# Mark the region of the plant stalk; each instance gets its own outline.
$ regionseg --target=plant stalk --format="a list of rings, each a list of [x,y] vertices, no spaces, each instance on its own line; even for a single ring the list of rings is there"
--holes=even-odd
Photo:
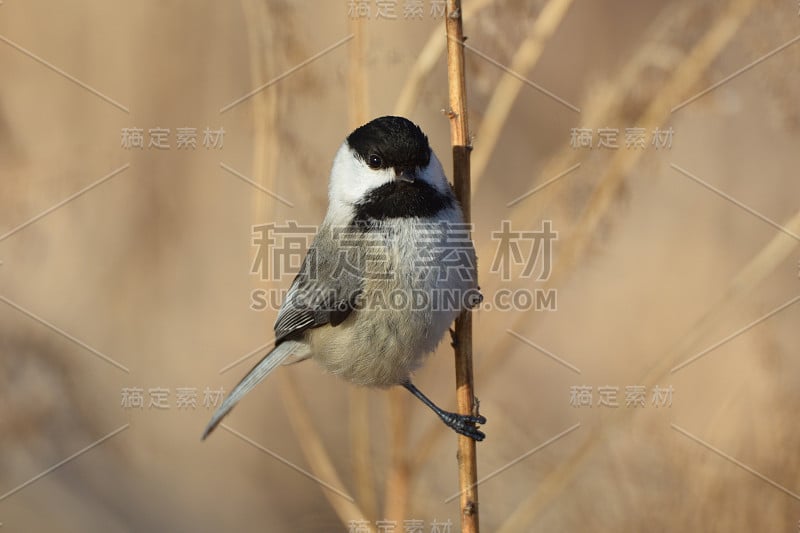
[[[450,109],[449,113],[453,159],[453,177],[455,194],[461,204],[466,224],[471,222],[470,154],[471,150],[467,115],[463,26],[461,0],[448,0],[445,19],[447,40],[447,63]],[[476,447],[475,440],[459,434],[457,455],[459,476],[461,527],[463,533],[477,533],[479,529]],[[463,311],[456,321],[454,338],[458,413],[472,414],[475,406],[472,352],[472,317],[470,311]]]

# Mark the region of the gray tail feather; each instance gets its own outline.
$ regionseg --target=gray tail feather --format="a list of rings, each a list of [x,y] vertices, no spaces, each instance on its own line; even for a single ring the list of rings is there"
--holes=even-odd
[[[283,363],[300,345],[294,341],[285,341],[277,346],[252,368],[248,374],[242,379],[225,399],[213,415],[202,436],[202,441],[214,430],[221,421],[241,399],[245,395],[270,374],[275,368]]]

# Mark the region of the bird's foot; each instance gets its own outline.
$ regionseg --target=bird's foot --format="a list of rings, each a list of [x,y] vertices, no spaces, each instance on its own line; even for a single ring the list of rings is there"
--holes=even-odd
[[[476,441],[481,441],[485,438],[485,434],[476,427],[476,424],[486,424],[486,418],[480,415],[475,416],[469,415],[464,415],[447,411],[443,411],[439,416],[445,424],[460,434],[471,438]]]

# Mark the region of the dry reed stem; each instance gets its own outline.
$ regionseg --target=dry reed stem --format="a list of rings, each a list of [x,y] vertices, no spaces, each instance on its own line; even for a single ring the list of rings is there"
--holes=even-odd
[[[368,390],[362,387],[349,387],[349,439],[352,456],[353,476],[357,501],[367,516],[369,520],[376,520],[378,515],[378,504],[375,481],[375,475],[371,450],[371,434],[369,416]]]
[[[368,391],[361,387],[350,387],[349,392],[349,437],[352,455],[353,476],[357,500],[369,520],[378,519],[378,505],[375,482],[375,475],[371,451]],[[350,18],[349,28],[354,37],[349,46],[348,81],[348,107],[350,130],[354,129],[368,121],[369,97],[368,81],[365,65],[365,52],[367,44],[367,38],[363,18]]]
[[[479,143],[472,162],[472,175],[473,187],[477,189],[505,123],[524,83],[516,77],[507,72],[504,72],[491,97],[478,132],[479,136]],[[519,74],[531,71],[539,60],[546,44],[563,19],[573,0],[550,0],[544,7],[529,29],[528,35],[515,53],[509,66],[510,70]]]
[[[694,48],[667,83],[650,103],[637,122],[639,126],[649,130],[661,125],[670,115],[672,106],[679,102],[697,82],[713,61],[724,49],[733,37],[743,21],[754,6],[754,0],[733,0],[727,10]],[[563,247],[559,260],[559,273],[563,274],[570,271],[583,254],[591,236],[595,233],[597,226],[608,210],[620,186],[641,158],[644,152],[640,150],[622,150],[615,152],[607,168],[590,198],[576,227]]]
[[[470,181],[470,151],[466,91],[463,24],[460,0],[448,0],[446,6],[447,65],[449,94],[451,142],[453,153],[453,168],[454,190],[463,210],[465,222],[471,222]],[[479,506],[477,479],[476,442],[465,435],[458,435],[458,461],[460,496],[461,522],[462,532],[475,533],[479,532]],[[470,310],[464,310],[456,320],[455,331],[455,362],[458,412],[462,414],[473,414],[475,405],[472,352],[472,316]]]
[[[590,93],[590,97],[582,108],[581,121],[588,124],[606,124],[621,113],[629,94],[641,80],[644,71],[656,62],[675,53],[665,49],[663,42],[669,37],[670,29],[683,26],[696,6],[689,4],[678,4],[667,9],[663,19],[657,18],[648,29],[649,39],[625,65],[619,74],[614,76],[614,85],[598,87]],[[536,212],[538,207],[553,205],[553,198],[558,192],[567,187],[568,181],[561,181],[551,186],[543,189],[534,196],[516,205],[509,216],[525,220],[529,219],[528,212]],[[549,159],[538,174],[542,181],[548,180],[574,165],[578,161],[579,152],[567,145]],[[487,151],[483,153],[487,160],[492,156]]]
[[[774,271],[798,246],[797,240],[783,232],[778,232],[732,279],[723,295],[681,338],[677,345],[658,359],[658,363],[640,379],[636,381],[649,389],[667,374],[673,365],[681,362],[690,355],[697,342],[730,310],[734,301],[749,292]],[[584,441],[580,449],[571,456],[569,461],[560,466],[540,484],[547,493],[535,493],[522,504],[518,508],[500,528],[501,533],[525,531],[527,526],[557,493],[554,489],[563,489],[576,471],[577,467],[584,462],[604,434],[599,430],[594,430]],[[800,210],[783,225],[791,232],[800,232]],[[620,421],[625,414],[621,411],[612,414],[604,424],[607,430],[612,424]],[[721,414],[718,414],[712,423],[719,420]]]
[[[262,91],[252,98],[253,114],[253,148],[252,179],[268,190],[275,190],[278,155],[277,135],[273,135],[277,129],[278,101],[277,90]],[[252,79],[256,84],[267,78],[268,73],[274,63],[272,52],[275,48],[273,41],[274,32],[270,22],[275,18],[268,16],[266,3],[255,0],[242,0],[242,7],[244,14],[249,52],[250,71]],[[268,219],[268,207],[272,205],[272,200],[259,192],[253,195],[254,225]]]
[[[715,24],[687,56],[687,60],[675,69],[671,79],[658,94],[642,116],[636,123],[651,128],[662,121],[655,121],[653,115],[658,114],[662,120],[667,116],[672,105],[683,95],[675,92],[675,87],[680,84],[674,80],[688,74],[695,80],[701,75],[698,70],[701,62],[707,66],[723,49],[754,5],[753,0],[734,0],[728,11]],[[544,286],[550,288],[565,279],[578,262],[580,255],[586,250],[586,238],[581,236],[587,231],[595,229],[601,215],[608,207],[622,179],[639,159],[640,152],[632,150],[622,150],[615,153],[599,184],[584,210],[584,214],[573,233],[573,239],[567,239],[564,246],[565,250],[558,258],[558,267]],[[498,356],[486,362],[487,367],[479,369],[486,372],[489,367],[496,367],[512,350],[511,339],[505,336],[490,351]],[[521,314],[510,328],[515,330],[523,328],[527,315]],[[512,218],[520,218],[523,214],[519,204],[512,214]],[[574,244],[575,239],[581,240],[580,244]],[[667,95],[675,99],[670,100]],[[646,120],[648,126],[643,125]]]
[[[695,322],[687,333],[681,336],[676,345],[660,358],[660,362],[645,375],[644,380],[647,385],[653,384],[677,364],[684,362],[698,342],[709,332],[728,311],[735,309],[734,302],[743,295],[751,291],[777,268],[800,244],[795,238],[779,230],[774,237],[732,278],[722,296]],[[792,233],[800,233],[800,211],[797,211],[783,226]]]
[[[674,32],[685,26],[693,12],[703,6],[686,3],[671,6],[648,27],[649,38],[615,76],[613,85],[605,83],[592,90],[589,98],[582,107],[581,122],[588,124],[608,124],[622,114],[630,94],[641,82],[645,70],[651,67],[669,68],[678,52],[663,42],[668,40]],[[562,190],[568,187],[568,181],[564,180],[538,191],[535,195],[516,205],[509,216],[523,221],[531,218],[526,213],[536,212],[538,206],[548,206],[557,204],[552,199]],[[545,181],[573,166],[578,160],[580,153],[567,144],[555,155],[550,157],[539,173],[540,181]]]
[[[569,461],[562,463],[539,483],[535,491],[514,510],[498,529],[497,533],[512,533],[524,531],[530,531],[530,524],[534,522],[542,510],[565,489],[594,447],[596,439],[602,434],[596,429],[583,443],[579,449],[573,454]]]
[[[726,11],[693,49],[676,71],[666,86],[650,104],[639,122],[646,128],[660,124],[669,114],[670,107],[692,87],[702,73],[723,50],[755,5],[753,0],[733,0]],[[499,530],[503,533],[524,531],[556,493],[554,489],[566,487],[577,469],[588,457],[600,438],[600,430],[595,430],[587,436],[578,452],[567,461],[561,464],[542,481],[538,491],[531,494],[503,524]],[[638,160],[637,152],[623,151],[614,156],[609,169],[590,200],[579,225],[575,242],[570,248],[565,270],[561,272],[561,277],[576,264],[576,260],[584,250],[588,234],[595,229],[600,218],[610,204],[614,193],[622,179],[633,167]],[[649,387],[669,369],[675,359],[664,357],[639,382]],[[623,416],[615,413],[609,417],[609,422],[618,422]]]
[[[443,53],[445,48],[446,41],[441,38],[440,29],[436,28],[432,33],[423,47],[415,62],[405,77],[406,81],[402,88],[394,109],[394,115],[405,116],[411,113],[418,99],[423,82],[428,76]],[[462,19],[469,20],[488,5],[492,4],[496,0],[473,0],[463,10]]]
[[[394,520],[401,524],[408,509],[410,493],[410,476],[408,456],[408,434],[409,430],[407,393],[404,389],[396,387],[388,391],[389,439],[389,469],[386,476],[384,517],[389,520]]]
[[[645,71],[661,58],[672,54],[665,50],[663,42],[674,28],[683,26],[697,6],[690,4],[682,4],[666,10],[664,19],[656,19],[648,32],[651,37],[626,64],[615,78],[615,84],[591,92],[592,96],[583,107],[582,120],[588,124],[611,124],[620,115],[630,92],[639,84]],[[534,196],[515,206],[510,215],[511,220],[530,220],[529,212],[537,212],[538,206],[556,205],[554,198],[561,190],[568,187],[566,179],[541,190]],[[566,145],[562,150],[548,160],[539,174],[543,180],[549,179],[578,162],[578,152]],[[492,349],[493,357],[485,360],[478,370],[481,375],[493,373],[513,351],[510,337],[503,337],[498,345]],[[479,256],[492,254],[492,250],[488,248],[480,250]],[[524,317],[520,317],[511,329],[521,326]],[[554,282],[550,281],[544,288],[550,288]],[[531,202],[535,207],[531,209]]]
[[[349,387],[348,392],[349,414],[349,439],[352,456],[353,475],[356,497],[364,512],[371,521],[377,519],[378,511],[378,505],[375,482],[375,477],[372,459],[369,416],[369,404],[367,400],[368,391],[361,387]]]
[[[340,478],[312,420],[310,413],[291,372],[281,372],[282,398],[290,414],[289,419],[295,434],[314,475],[336,487],[345,487]],[[354,520],[367,521],[368,519],[357,503],[348,500],[328,490],[322,492],[344,525]],[[370,522],[368,526],[360,526],[368,529],[370,533],[374,531]]]
[[[369,88],[365,65],[365,51],[367,47],[367,37],[364,27],[364,20],[360,18],[351,18],[349,24],[350,33],[354,36],[349,46],[348,83],[349,106],[348,106],[350,126],[355,128],[367,122],[369,115]]]

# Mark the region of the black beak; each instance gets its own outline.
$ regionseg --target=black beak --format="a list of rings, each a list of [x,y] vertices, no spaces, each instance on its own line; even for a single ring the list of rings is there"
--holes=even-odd
[[[408,183],[414,183],[417,178],[416,169],[414,168],[405,168],[395,167],[396,179]]]

